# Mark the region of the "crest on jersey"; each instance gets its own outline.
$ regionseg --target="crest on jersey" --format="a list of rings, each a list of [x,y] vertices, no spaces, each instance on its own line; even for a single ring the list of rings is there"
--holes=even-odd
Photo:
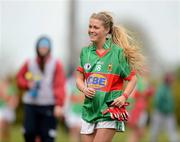
[[[110,73],[112,70],[112,64],[109,64],[107,69]]]
[[[89,70],[91,67],[90,63],[86,63],[84,66],[85,71],[86,70]]]

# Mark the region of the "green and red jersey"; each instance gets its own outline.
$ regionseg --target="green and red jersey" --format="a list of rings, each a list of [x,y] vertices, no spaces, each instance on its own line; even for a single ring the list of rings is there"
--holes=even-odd
[[[128,63],[123,53],[123,49],[112,43],[110,39],[107,39],[102,47],[107,50],[102,54],[98,53],[94,44],[87,46],[89,47],[85,47],[81,50],[80,57],[80,64],[77,68],[77,71],[79,71],[83,73],[85,77],[85,81],[88,87],[94,88],[96,91],[95,96],[91,99],[86,97],[84,101],[83,107],[82,110],[82,117],[85,121],[90,122],[97,122],[102,121],[111,120],[110,116],[109,114],[103,115],[102,116],[102,111],[108,107],[106,103],[106,102],[113,101],[113,100],[121,95],[123,90],[123,81],[126,80],[130,80],[131,76],[135,73],[131,71]]]

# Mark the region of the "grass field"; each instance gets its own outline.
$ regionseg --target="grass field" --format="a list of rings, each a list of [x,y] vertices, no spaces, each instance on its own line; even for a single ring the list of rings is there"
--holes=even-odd
[[[11,142],[23,142],[23,139],[21,131],[21,126],[16,124],[17,125],[13,125],[11,129]],[[58,129],[57,137],[56,142],[69,142],[68,137],[67,131],[61,126],[59,126]],[[127,140],[129,130],[125,131],[127,132],[121,133],[116,133],[115,138],[114,136],[113,142],[126,142]],[[168,142],[167,137],[165,133],[161,133],[163,134],[160,134],[158,138],[158,142]],[[145,136],[143,138],[140,142],[149,142],[149,131],[147,128]],[[179,129],[178,134],[180,134],[180,130]]]

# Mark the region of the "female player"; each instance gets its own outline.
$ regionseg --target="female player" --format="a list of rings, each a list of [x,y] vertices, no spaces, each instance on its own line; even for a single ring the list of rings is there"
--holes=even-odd
[[[82,110],[82,118],[83,120],[81,130],[81,138],[83,142],[97,142],[100,140],[103,142],[107,142],[111,141],[116,131],[124,131],[124,125],[123,121],[125,121],[128,119],[128,115],[125,106],[128,105],[126,101],[129,96],[133,90],[136,84],[136,79],[135,72],[141,71],[141,62],[142,56],[132,39],[127,33],[125,29],[120,26],[116,26],[113,21],[111,15],[106,12],[100,12],[98,13],[93,13],[90,18],[89,22],[89,26],[88,33],[90,38],[91,44],[81,50],[80,57],[80,64],[77,68],[76,82],[78,89],[84,92],[85,98]],[[124,88],[125,80],[129,82],[127,83]]]

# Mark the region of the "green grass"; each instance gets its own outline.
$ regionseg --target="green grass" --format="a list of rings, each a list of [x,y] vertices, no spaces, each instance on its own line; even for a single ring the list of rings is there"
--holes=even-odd
[[[11,128],[11,142],[23,142],[22,132],[21,129],[21,125],[14,124]],[[68,140],[68,136],[67,131],[63,128],[65,127],[59,126],[58,129],[57,137],[56,142],[66,142],[70,141]],[[126,142],[127,140],[129,130],[125,131],[127,132],[121,133],[116,133],[116,134],[113,139],[113,142]],[[158,142],[168,142],[167,137],[165,133],[161,133],[158,137]],[[140,142],[148,142],[149,140],[149,130],[147,127],[145,135]],[[179,128],[178,134],[180,133],[180,129]]]

